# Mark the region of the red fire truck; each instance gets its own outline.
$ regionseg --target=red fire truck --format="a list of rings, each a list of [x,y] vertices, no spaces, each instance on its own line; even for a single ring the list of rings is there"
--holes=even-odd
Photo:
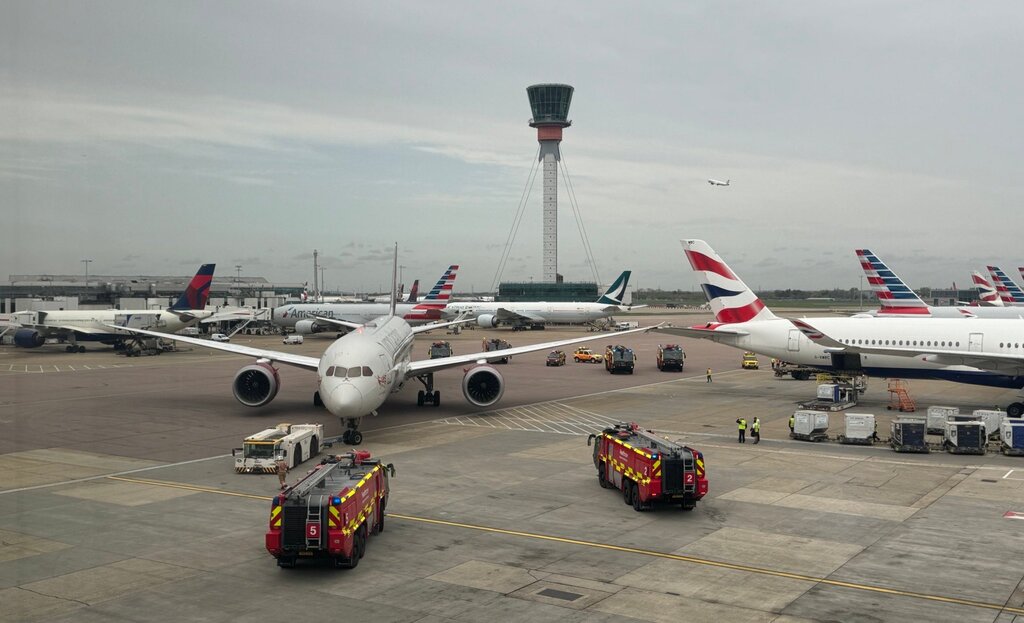
[[[265,538],[266,548],[281,567],[293,567],[299,558],[328,558],[337,568],[354,568],[365,552],[367,537],[384,530],[384,512],[389,491],[389,477],[394,475],[393,464],[383,465],[380,460],[371,460],[369,451],[357,450],[345,454],[328,457],[295,484],[273,498],[268,531]]]
[[[588,445],[594,442],[593,460],[598,471],[598,481],[603,488],[619,488],[623,493],[624,502],[631,505],[638,512],[660,505],[680,505],[683,510],[692,510],[708,490],[704,458],[698,450],[677,444],[640,428],[636,423],[620,423],[599,433],[588,436]]]

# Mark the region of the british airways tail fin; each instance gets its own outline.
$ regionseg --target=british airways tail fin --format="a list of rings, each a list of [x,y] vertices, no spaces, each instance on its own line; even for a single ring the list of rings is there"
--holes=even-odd
[[[208,302],[212,280],[215,268],[215,264],[204,264],[199,269],[185,290],[179,298],[169,309],[176,311],[193,310],[203,310]]]
[[[1003,302],[994,286],[978,271],[972,271],[972,280],[978,292],[980,304],[986,305],[1003,307]]]
[[[629,279],[631,275],[631,271],[627,270],[622,272],[619,276],[608,288],[603,295],[596,301],[601,304],[612,305],[622,305],[625,297]]]
[[[1006,306],[1020,306],[1024,305],[1024,291],[1006,275],[1006,273],[996,266],[987,266],[993,280],[993,284],[998,292],[1000,298]]]
[[[878,315],[930,315],[929,306],[909,287],[882,261],[868,249],[857,249],[856,253],[869,284],[875,293],[880,305]]]
[[[745,283],[729,268],[721,257],[703,240],[681,240],[686,257],[699,280],[717,321],[721,323],[739,323],[743,322],[769,320],[777,318]]]
[[[416,303],[418,296],[418,286],[420,280],[416,279],[412,286],[406,302],[411,303]]]

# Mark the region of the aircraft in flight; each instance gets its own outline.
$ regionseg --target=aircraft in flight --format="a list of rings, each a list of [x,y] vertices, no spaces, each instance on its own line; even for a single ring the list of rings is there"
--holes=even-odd
[[[828,371],[861,373],[880,378],[922,378],[1020,390],[1024,389],[1024,319],[948,318],[924,319],[914,316],[880,318],[867,316],[785,319],[774,315],[707,243],[701,240],[682,240],[685,255],[696,274],[715,315],[715,321],[689,327],[659,327],[654,329],[669,334],[708,339],[744,350]],[[1015,402],[1007,407],[1007,414],[1018,418],[1024,411],[1024,402]]]
[[[353,330],[334,341],[319,358],[290,353],[174,335],[169,338],[198,346],[255,358],[253,362],[242,367],[231,382],[234,396],[242,405],[260,407],[272,401],[280,388],[280,378],[274,364],[285,364],[316,372],[316,388],[312,401],[341,419],[346,428],[343,438],[345,444],[358,445],[364,437],[358,429],[363,417],[376,414],[390,394],[400,391],[406,382],[415,379],[425,386],[417,395],[417,405],[440,405],[440,391],[433,388],[433,373],[449,368],[466,366],[461,388],[467,401],[478,407],[489,407],[502,398],[505,385],[504,377],[488,362],[499,358],[538,351],[550,350],[593,339],[585,336],[495,351],[481,352],[415,361],[411,357],[415,334],[459,323],[465,320],[413,327],[397,313],[394,297],[388,314],[362,324],[330,319],[326,322],[347,326]],[[396,244],[392,293],[397,290],[397,248]],[[619,335],[642,332],[650,328],[622,331]],[[147,330],[133,329],[137,334],[160,335]]]
[[[478,325],[485,328],[493,328],[502,325],[510,325],[515,329],[534,327],[542,328],[546,323],[584,323],[606,318],[635,307],[623,304],[631,271],[623,271],[596,302],[450,302],[442,313],[447,318],[464,317],[475,318]]]
[[[724,182],[714,179],[707,179],[708,183],[713,186],[730,186],[731,180],[728,179]]]
[[[36,348],[44,345],[49,338],[66,344],[66,352],[83,352],[87,349],[81,342],[97,342],[116,346],[132,339],[131,335],[111,327],[151,328],[158,337],[166,337],[166,333],[173,333],[214,315],[213,311],[205,311],[216,264],[204,264],[199,269],[177,301],[165,310],[119,310],[115,309],[95,310],[24,311],[11,313],[4,332],[13,331],[14,345],[25,348]]]
[[[867,249],[857,249],[856,253],[866,277],[878,299],[881,308],[869,314],[881,317],[896,316],[918,316],[924,318],[961,318],[965,317],[988,318],[1024,318],[1024,310],[1007,307],[955,306],[932,306],[927,304],[890,269],[878,256]]]
[[[339,320],[347,323],[364,324],[389,313],[390,305],[386,303],[302,303],[283,305],[272,310],[271,320],[274,325],[284,328],[293,328],[297,334],[306,335],[327,332],[343,332],[348,330],[347,325],[333,323],[329,320]],[[459,266],[451,264],[421,302],[416,302],[412,296],[418,295],[418,279],[413,287],[409,302],[399,304],[395,312],[412,325],[416,325],[436,321],[442,318],[442,311],[448,303]]]

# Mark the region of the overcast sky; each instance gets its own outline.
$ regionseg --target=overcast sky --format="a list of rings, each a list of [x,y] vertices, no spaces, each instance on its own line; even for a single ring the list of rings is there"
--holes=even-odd
[[[636,286],[691,289],[696,283],[681,253],[679,238],[705,238],[753,288],[857,287],[860,271],[852,249],[867,246],[914,286],[967,285],[970,270],[994,262],[1019,278],[1024,200],[1024,95],[1019,68],[1024,54],[1024,4],[1017,2],[549,2],[58,2],[8,0],[0,8],[0,273],[81,273],[87,257],[93,274],[187,274],[202,262],[217,262],[219,271],[296,282],[312,279],[312,249],[322,251],[328,287],[371,291],[390,282],[390,245],[398,241],[405,280],[434,281],[449,263],[462,264],[456,291],[490,289],[538,148],[524,87],[539,82],[565,82],[576,88],[562,150],[602,282],[629,268]],[[533,189],[503,277],[507,280],[541,279],[541,199],[539,182]],[[559,269],[569,281],[592,279],[564,186],[560,199]],[[708,177],[733,180],[728,188],[707,185]]]

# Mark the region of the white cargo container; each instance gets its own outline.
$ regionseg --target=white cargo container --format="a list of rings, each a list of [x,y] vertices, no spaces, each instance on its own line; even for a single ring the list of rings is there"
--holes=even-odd
[[[871,414],[845,413],[845,427],[844,434],[840,436],[839,443],[852,444],[870,445],[875,432],[875,416]]]
[[[840,397],[840,389],[838,385],[834,384],[821,384],[817,386],[817,398],[820,400],[825,400],[834,402],[838,402]]]
[[[814,441],[821,441],[827,439],[827,432],[829,425],[829,416],[828,412],[809,410],[799,410],[794,413],[794,427],[793,438]]]
[[[929,434],[944,434],[945,428],[945,423],[950,417],[959,415],[959,408],[948,406],[929,406],[927,410],[927,428]]]
[[[977,420],[982,422],[985,427],[985,433],[987,437],[998,437],[1001,422],[1006,418],[1006,412],[999,410],[974,410],[972,416]]]

